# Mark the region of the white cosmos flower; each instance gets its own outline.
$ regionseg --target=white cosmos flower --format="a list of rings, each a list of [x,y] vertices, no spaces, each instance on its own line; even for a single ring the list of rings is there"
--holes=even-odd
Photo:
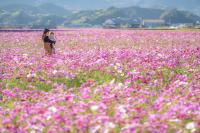
[[[121,118],[124,119],[128,118],[129,116],[128,117],[127,113],[122,113]]]
[[[121,117],[124,119],[128,118],[127,112],[123,105],[120,105],[118,108],[119,112],[121,113]]]
[[[33,75],[29,73],[27,76],[27,78],[31,78],[32,76]]]
[[[91,110],[95,112],[96,111],[99,109],[99,106],[95,105],[92,105],[90,108]]]
[[[107,128],[111,128],[112,129],[116,127],[116,125],[114,123],[110,122],[106,122],[105,125]]]
[[[168,121],[173,122],[179,122],[181,120],[177,119],[171,119]]]
[[[114,64],[110,64],[110,66],[114,66]]]
[[[115,83],[115,79],[114,79],[111,81],[110,82],[111,85]]]
[[[34,73],[33,72],[32,77],[36,77],[38,76]]]
[[[157,53],[158,57],[163,57],[163,55],[159,53],[158,55]]]
[[[186,124],[185,128],[192,131],[192,132],[196,131],[195,127],[195,123],[193,122],[189,122],[191,123]]]
[[[58,71],[56,70],[55,69],[52,73],[55,75]]]
[[[126,111],[123,105],[120,105],[118,108],[121,113],[126,113]]]
[[[28,56],[28,54],[23,54],[23,56]]]
[[[121,66],[120,63],[116,63],[116,66]]]
[[[48,112],[49,111],[53,113],[57,112],[57,108],[53,106],[52,106],[48,108]]]
[[[102,132],[105,133],[109,133],[109,129],[106,129]]]
[[[123,130],[125,130],[131,127],[131,125],[127,124],[125,126],[121,128],[121,132]]]
[[[101,127],[102,126],[98,125],[94,127],[91,127],[90,132],[91,133],[97,133],[97,132]]]
[[[170,102],[168,102],[167,105],[169,106],[173,103]]]
[[[33,78],[38,76],[34,73],[32,75],[30,72],[27,76],[27,78]]]
[[[120,74],[124,72],[122,70],[118,70],[118,74],[119,72]]]
[[[50,116],[49,114],[46,119],[49,120],[52,118],[51,114]]]
[[[98,59],[96,62],[97,64],[101,62],[101,59]]]
[[[114,66],[114,68],[116,71],[118,67],[116,66]]]
[[[118,87],[121,88],[123,87],[123,83],[118,83]]]
[[[130,97],[126,100],[131,101],[133,99]]]
[[[31,130],[30,133],[36,133],[36,131],[35,130]]]

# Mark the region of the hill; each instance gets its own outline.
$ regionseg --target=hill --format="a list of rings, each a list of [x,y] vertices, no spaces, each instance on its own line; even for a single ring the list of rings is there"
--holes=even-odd
[[[89,10],[73,11],[67,10],[60,6],[51,3],[48,3],[36,6],[20,4],[12,4],[1,6],[0,11],[0,27],[8,26],[13,27],[17,27],[42,28],[47,27],[51,28],[55,28],[59,26],[72,27],[102,27],[106,21],[110,20],[114,20],[118,23],[117,28],[121,25],[127,25],[134,21],[137,21],[143,19],[162,19],[166,21],[166,23],[170,23],[174,24],[179,23],[194,23],[200,20],[200,17],[196,15],[186,11],[182,11],[174,9],[170,9],[166,10],[165,9],[145,8],[138,7],[136,6],[120,8],[112,7],[105,9]]]
[[[66,16],[71,15],[71,11],[65,9],[65,8],[52,4],[48,3],[37,6],[35,6],[20,4],[11,4],[3,6],[0,9],[0,26],[2,27],[6,26],[15,27],[26,27],[35,28],[52,27],[56,27],[64,22]]]
[[[74,10],[84,10],[105,9],[112,6],[118,7],[137,6],[145,7],[150,8],[155,8],[172,9],[174,8],[180,10],[184,10],[189,11],[195,14],[200,15],[200,1],[198,0],[94,0],[96,1],[92,0],[1,0],[1,4],[0,6],[3,6],[11,4],[24,4],[34,6],[36,6],[47,3],[51,3],[52,4],[61,6],[67,9]]]
[[[175,9],[169,10],[158,9],[146,8],[137,7],[132,7],[122,8],[118,8],[112,7],[107,9],[103,9],[91,11],[92,10],[85,11],[81,11],[73,14],[68,17],[64,25],[68,27],[90,26],[94,26],[94,25],[98,26],[102,26],[102,24],[108,20],[114,20],[118,22],[116,23],[123,23],[121,24],[125,25],[129,24],[131,20],[132,21],[143,19],[161,19],[165,20],[166,23],[174,24],[181,23],[195,23],[195,22],[200,20],[200,17],[189,12],[185,11],[180,11]]]

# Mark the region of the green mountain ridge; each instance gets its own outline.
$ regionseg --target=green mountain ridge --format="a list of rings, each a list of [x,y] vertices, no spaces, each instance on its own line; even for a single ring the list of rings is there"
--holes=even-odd
[[[25,27],[32,28],[45,28],[43,27],[55,28],[60,26],[65,27],[102,27],[106,21],[111,19],[115,21],[120,24],[129,24],[137,20],[142,19],[162,19],[169,23],[169,22],[173,24],[180,23],[195,23],[196,21],[200,21],[200,17],[189,12],[185,11],[180,11],[175,9],[171,10],[158,9],[148,8],[143,8],[134,6],[132,7],[121,8],[111,7],[106,9],[90,10],[83,10],[74,12],[74,11],[67,10],[64,8],[50,3],[46,3],[38,6],[25,5],[21,4],[17,4],[7,5],[0,8],[0,27],[17,27],[21,28]]]
[[[137,6],[149,8],[155,7],[154,8],[173,9],[173,8],[181,10],[185,10],[191,12],[195,14],[200,15],[200,5],[199,7],[200,1],[198,0],[1,0],[0,8],[2,6],[3,6],[11,4],[27,4],[33,6],[37,6],[42,4],[49,3],[58,5],[67,9],[74,10],[80,9],[83,10],[106,9],[112,6],[123,8],[121,7],[133,6]]]

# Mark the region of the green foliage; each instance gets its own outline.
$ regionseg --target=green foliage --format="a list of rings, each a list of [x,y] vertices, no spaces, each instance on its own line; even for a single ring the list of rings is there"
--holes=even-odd
[[[17,126],[17,123],[20,118],[19,114],[16,114],[16,116],[14,116],[13,121],[12,119],[13,125]]]
[[[166,86],[169,82],[169,76],[171,72],[169,68],[162,68],[161,72],[162,70],[163,81],[163,85]]]
[[[115,77],[111,75],[104,72],[98,71],[90,71],[86,72],[81,72],[75,75],[77,76],[74,78],[59,77],[55,77],[53,80],[53,82],[62,83],[64,83],[67,87],[71,88],[72,87],[79,87],[85,82],[89,80],[91,80],[95,82],[95,83],[99,85],[105,83],[110,82],[114,77],[115,79]]]
[[[8,79],[5,81],[7,86],[7,87],[11,88],[15,88],[16,87],[22,89],[26,89],[26,87],[28,84],[28,82],[18,79],[14,78],[10,78],[12,79]],[[4,90],[5,88],[6,86],[4,86]]]
[[[183,68],[174,68],[173,70],[175,74],[185,74],[185,72]]]
[[[113,117],[115,113],[115,105],[113,104],[114,105],[110,105],[106,112],[107,112],[108,116]]]
[[[82,83],[84,83],[83,79],[82,79],[79,77],[77,77],[73,79],[71,79],[63,77],[57,77],[53,79],[53,82],[60,83],[64,83],[67,87],[71,88],[72,87],[80,87]]]
[[[98,83],[99,84],[107,83],[107,82],[111,81],[114,77],[111,75],[104,72],[98,71],[93,71],[89,72],[87,75],[86,73],[86,78],[94,81]]]
[[[39,73],[37,74],[41,76],[46,80],[45,82],[37,80],[38,79],[33,79],[29,81],[27,80],[29,79],[18,79],[14,78],[5,80],[5,82],[6,86],[4,86],[4,90],[5,89],[7,85],[8,88],[17,88],[24,89],[24,90],[29,88],[26,87],[30,85],[34,88],[31,89],[35,89],[49,92],[52,88],[52,84],[55,83],[61,83],[65,84],[68,88],[77,88],[81,86],[84,83],[89,80],[93,81],[96,85],[99,85],[110,82],[111,80],[116,79],[116,82],[120,82],[123,80],[116,76],[115,75],[111,75],[105,72],[93,70],[94,71],[81,72],[77,74],[76,74],[75,78],[61,77],[57,77],[49,78],[44,75],[45,74]],[[47,82],[48,81],[50,82]]]
[[[1,102],[0,103],[1,108],[2,107],[9,108],[10,109],[14,107],[14,105],[13,101],[9,100],[11,101]]]
[[[46,82],[42,82],[34,80],[29,83],[28,80],[24,79],[19,79],[13,78],[11,79],[5,81],[5,82],[8,88],[18,88],[26,90],[28,85],[32,85],[34,88],[32,89],[36,89],[46,91],[50,91],[52,88],[51,84],[47,84]],[[5,85],[4,88],[5,90]]]
[[[45,82],[35,81],[37,82],[33,82],[32,84],[35,88],[36,86],[36,89],[48,92],[49,91],[52,89],[52,85]]]

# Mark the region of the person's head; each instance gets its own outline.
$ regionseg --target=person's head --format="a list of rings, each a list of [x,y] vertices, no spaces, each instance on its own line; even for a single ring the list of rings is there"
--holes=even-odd
[[[50,36],[54,36],[54,33],[52,32],[49,33]]]
[[[50,30],[46,28],[45,28],[43,32],[42,39],[44,39],[44,38]]]
[[[43,32],[43,34],[47,34],[50,30],[46,28],[45,28]]]
[[[49,34],[48,34],[50,38],[52,38],[53,40],[54,36],[54,33],[53,32],[49,32]]]

